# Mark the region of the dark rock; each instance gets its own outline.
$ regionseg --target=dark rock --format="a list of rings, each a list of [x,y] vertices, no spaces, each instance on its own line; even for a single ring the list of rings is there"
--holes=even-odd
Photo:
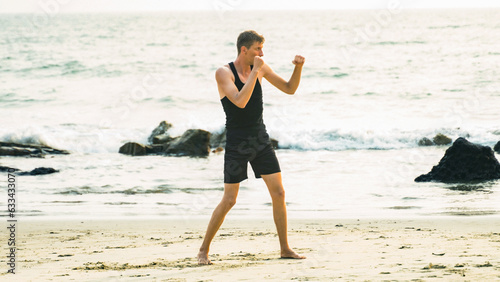
[[[165,121],[162,121],[152,132],[150,136],[148,138],[148,142],[151,144],[161,144],[159,143],[155,143],[153,142],[153,138],[157,136],[166,134],[168,130],[172,127],[172,124],[169,123]]]
[[[422,139],[418,141],[418,145],[421,146],[430,146],[434,144],[431,140],[425,137],[423,138]]]
[[[181,156],[198,156],[203,157],[208,155],[210,151],[210,141],[211,133],[207,131],[199,129],[188,129],[182,136],[177,139],[173,140],[165,151],[166,154],[171,154]]]
[[[65,150],[61,150],[50,147],[49,146],[32,144],[25,144],[10,142],[0,142],[0,156],[25,156],[38,157],[42,157],[47,154],[69,154],[69,152]]]
[[[53,169],[55,168],[40,167],[33,170],[29,172],[22,172],[17,174],[20,175],[43,175],[55,173],[60,171]]]
[[[216,148],[220,147],[225,148],[226,142],[226,134],[227,130],[225,129],[222,133],[218,133],[212,134],[210,140],[210,144],[211,148]]]
[[[497,151],[495,152],[500,153],[500,140],[499,143],[498,141],[494,147],[494,151]]]
[[[52,168],[42,167],[37,168],[32,170],[33,171],[22,171],[16,168],[12,168],[3,166],[0,166],[0,172],[16,173],[18,175],[42,175],[55,173],[59,171]]]
[[[447,149],[445,155],[440,161],[438,165],[433,167],[429,173],[421,175],[414,180],[417,182],[426,182],[430,181],[447,182],[459,182],[482,181],[491,180],[500,178],[500,163],[499,163],[490,147],[474,144],[461,137],[456,140],[451,147]]]
[[[20,171],[19,169],[15,168],[8,167],[4,166],[0,166],[0,172],[13,172]]]
[[[148,154],[162,154],[166,148],[166,146],[162,144],[155,144],[151,145],[145,146],[147,155]]]
[[[141,144],[133,142],[129,142],[120,147],[119,152],[119,153],[134,156],[142,156],[147,154],[145,146]]]
[[[153,154],[155,153],[152,145],[143,145],[145,149],[146,153],[146,155],[149,154]]]
[[[174,139],[174,138],[169,135],[170,134],[165,133],[153,137],[152,142],[152,144],[164,144],[168,143]]]
[[[439,145],[447,145],[452,143],[452,139],[440,133],[433,138],[433,140],[434,144]]]
[[[69,152],[65,150],[56,149],[45,145],[31,144],[26,144],[11,142],[0,142],[0,146],[5,147],[13,147],[30,148],[34,149],[43,150],[49,153],[56,154],[69,154]]]
[[[27,156],[38,153],[42,152],[39,150],[28,148],[23,148],[15,146],[10,147],[2,146],[0,148],[0,155],[3,156]]]

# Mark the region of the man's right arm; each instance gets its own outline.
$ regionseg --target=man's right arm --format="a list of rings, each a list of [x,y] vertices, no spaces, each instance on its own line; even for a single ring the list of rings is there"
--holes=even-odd
[[[227,68],[223,67],[219,68],[216,72],[216,78],[221,99],[225,96],[235,105],[240,108],[245,108],[251,96],[258,78],[258,74],[263,64],[263,60],[259,57],[255,57],[259,59],[254,59],[254,67],[251,72],[243,88],[239,92],[231,77],[231,72]]]

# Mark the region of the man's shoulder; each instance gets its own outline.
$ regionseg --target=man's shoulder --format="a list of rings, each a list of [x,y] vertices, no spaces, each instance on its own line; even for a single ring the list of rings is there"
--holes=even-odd
[[[221,70],[226,71],[231,71],[231,69],[229,65],[230,64],[226,64],[222,66],[217,69],[217,71]]]
[[[220,67],[216,70],[216,77],[221,78],[229,77],[230,79],[233,75],[229,65],[227,64]]]

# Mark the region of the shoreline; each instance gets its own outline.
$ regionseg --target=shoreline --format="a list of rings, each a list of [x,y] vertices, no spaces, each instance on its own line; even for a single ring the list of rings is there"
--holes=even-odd
[[[343,281],[372,280],[425,280],[433,278],[445,278],[457,281],[468,280],[494,280],[500,278],[500,259],[497,254],[500,250],[500,219],[491,217],[412,219],[289,219],[289,244],[298,252],[306,256],[306,260],[279,260],[279,244],[272,218],[266,219],[245,219],[228,217],[213,241],[210,256],[215,265],[198,267],[196,258],[208,221],[204,219],[180,220],[22,220],[18,221],[17,238],[17,266],[14,278],[24,281],[57,280],[81,280],[138,279],[177,281],[206,281],[267,280],[271,281],[298,280],[330,281],[335,279]],[[5,269],[0,276],[10,277]],[[1,263],[5,266],[6,256],[2,256]]]

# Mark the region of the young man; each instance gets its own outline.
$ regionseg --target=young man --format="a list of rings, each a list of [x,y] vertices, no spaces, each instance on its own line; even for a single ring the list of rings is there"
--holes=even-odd
[[[198,254],[198,264],[212,264],[208,256],[210,244],[221,225],[226,215],[235,204],[239,188],[239,183],[247,178],[247,164],[250,163],[257,178],[263,178],[272,197],[273,214],[279,238],[282,258],[305,259],[288,246],[286,207],[279,163],[270,142],[262,117],[263,108],[261,82],[263,77],[280,90],[288,94],[294,94],[299,85],[302,67],[305,61],[304,57],[297,55],[292,62],[295,66],[293,73],[288,82],[274,72],[262,59],[264,37],[257,32],[251,30],[240,33],[237,42],[238,55],[235,61],[218,69],[216,73],[216,79],[221,102],[226,115],[226,147],[224,159],[224,196],[214,211],[208,226],[204,240]]]

